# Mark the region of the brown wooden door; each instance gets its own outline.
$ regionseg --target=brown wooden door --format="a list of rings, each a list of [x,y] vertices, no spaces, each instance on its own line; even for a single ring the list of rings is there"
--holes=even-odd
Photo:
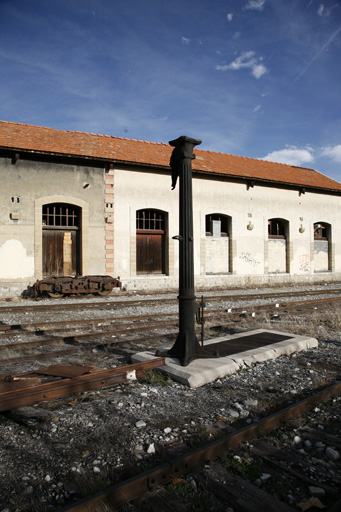
[[[136,237],[137,259],[137,274],[161,274],[165,273],[164,254],[164,232],[145,232],[141,231],[137,231]]]
[[[77,267],[77,252],[79,249],[78,236],[78,232],[74,230],[52,229],[43,229],[43,276],[59,276],[75,274],[80,271]]]

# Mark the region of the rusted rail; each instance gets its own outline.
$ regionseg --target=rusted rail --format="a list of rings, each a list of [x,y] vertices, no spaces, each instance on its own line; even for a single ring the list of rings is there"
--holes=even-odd
[[[18,331],[26,331],[37,328],[40,335],[52,330],[56,330],[57,326],[68,330],[73,329],[78,325],[104,324],[111,325],[134,321],[134,323],[155,318],[154,315],[149,314],[147,315],[127,316],[110,318],[106,317],[102,318],[78,319],[72,321],[68,320],[58,321],[45,321],[15,324],[1,325],[0,329],[6,336],[10,332],[13,336]],[[324,307],[328,307],[330,304],[341,303],[341,297],[333,297],[335,298],[316,299],[304,300],[273,304],[262,304],[231,308],[227,309],[209,309],[205,310],[205,316],[207,320],[214,320],[215,316],[228,313],[230,317],[255,313],[283,312],[284,310],[305,308]],[[164,318],[177,318],[178,314],[176,311],[158,314]],[[100,331],[99,334],[106,332],[111,335],[113,332]],[[155,324],[163,323],[165,321],[155,322]],[[78,335],[83,337],[83,334]],[[96,335],[96,333],[90,333]]]
[[[54,303],[41,305],[38,298],[36,304],[24,304],[0,306],[0,312],[13,311],[13,309],[17,309],[21,311],[40,310],[48,309],[51,310],[65,309],[66,305],[68,308],[93,309],[109,309],[141,305],[149,305],[165,303],[169,304],[173,303],[177,303],[177,299],[170,297],[163,297],[161,293],[159,298],[148,298],[130,299],[122,300],[122,298],[117,299],[114,295],[111,301],[90,301],[88,297],[81,302],[73,302],[73,301]],[[269,299],[278,299],[282,297],[308,296],[323,295],[340,295],[340,288],[325,290],[300,290],[280,291],[263,293],[260,291],[259,293],[237,294],[232,295],[224,294],[211,295],[209,294],[205,295],[205,301],[228,301],[232,302],[246,300]],[[120,292],[121,298],[124,292]],[[129,297],[129,293],[124,295]]]
[[[156,336],[168,336],[174,334],[174,329],[177,325],[177,313],[166,313],[156,322],[153,315],[130,316],[115,318],[77,320],[73,322],[68,321],[46,322],[38,322],[26,324],[3,326],[11,330],[1,333],[0,337],[13,336],[19,334],[32,335],[39,334],[39,339],[23,341],[16,343],[5,343],[0,346],[0,351],[8,350],[12,351],[19,350],[27,350],[37,347],[50,346],[62,343],[77,345],[83,348],[108,347],[122,343],[130,343],[145,342]],[[288,314],[306,314],[307,308],[322,310],[341,301],[339,297],[334,298],[291,302],[281,304],[255,305],[227,309],[210,309],[205,312],[205,326],[211,328],[217,325],[223,325],[230,322],[240,321],[241,318],[256,318],[262,314],[271,315],[275,319],[279,319]],[[137,333],[156,331],[161,331],[163,333],[150,335],[145,339],[118,339],[122,335],[130,335]],[[103,329],[80,333],[75,331],[76,325],[91,325],[103,323]],[[51,352],[51,357],[64,354],[60,351],[57,353]],[[164,334],[165,326],[173,331]],[[48,354],[42,353],[41,358],[47,358]],[[125,322],[133,322],[133,325],[126,326]],[[60,334],[56,331],[59,326],[62,330]],[[89,340],[99,340],[93,343]],[[64,353],[70,353],[71,348]],[[8,358],[12,362],[15,358]],[[35,357],[40,358],[39,353]],[[38,330],[29,330],[34,328]]]
[[[172,460],[157,467],[97,493],[93,496],[86,498],[66,507],[62,508],[59,512],[96,512],[100,504],[111,507],[140,498],[148,492],[152,491],[155,487],[164,485],[170,482],[172,478],[187,474],[197,469],[209,460],[217,459],[226,450],[237,446],[243,442],[250,441],[266,434],[277,428],[286,422],[304,414],[315,404],[326,401],[341,393],[341,383],[337,382],[309,397],[276,413],[238,431]]]
[[[104,370],[88,374],[73,378],[68,378],[27,387],[20,389],[0,393],[0,411],[3,411],[29,405],[43,401],[59,398],[86,391],[93,389],[97,389],[120,383],[130,379],[134,379],[142,375],[144,371],[161,367],[165,365],[164,357],[148,361],[124,366],[109,370]]]

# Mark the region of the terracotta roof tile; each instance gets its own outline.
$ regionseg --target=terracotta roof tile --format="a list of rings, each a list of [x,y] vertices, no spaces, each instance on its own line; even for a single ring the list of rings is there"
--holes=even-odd
[[[169,168],[170,156],[173,148],[167,144],[142,141],[75,131],[64,131],[43,127],[0,121],[0,148],[10,149],[14,151],[25,151],[97,159],[115,162],[138,164],[164,168]],[[214,152],[202,150],[195,148],[196,158],[193,162],[193,170],[214,175],[222,175],[253,180],[257,180],[337,191],[341,191],[341,184],[314,170],[310,169]]]

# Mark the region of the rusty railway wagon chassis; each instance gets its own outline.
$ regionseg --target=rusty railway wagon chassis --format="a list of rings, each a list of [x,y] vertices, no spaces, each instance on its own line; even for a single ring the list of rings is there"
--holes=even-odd
[[[34,296],[37,297],[46,293],[53,298],[59,298],[65,295],[78,294],[97,294],[101,296],[108,296],[114,287],[121,288],[122,285],[119,278],[113,278],[110,276],[94,276],[78,276],[74,277],[70,276],[64,276],[60,277],[54,276],[49,277],[42,280],[37,280],[33,286]]]

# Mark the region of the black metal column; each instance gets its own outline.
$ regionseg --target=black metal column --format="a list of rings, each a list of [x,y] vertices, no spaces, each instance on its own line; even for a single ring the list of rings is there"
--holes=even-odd
[[[193,214],[192,191],[192,161],[195,157],[193,150],[194,146],[201,144],[201,140],[194,139],[184,136],[182,136],[177,139],[169,142],[174,148],[171,159],[172,175],[172,187],[175,188],[177,177],[179,177],[179,236],[173,237],[179,240],[180,245],[179,251],[179,333],[175,343],[172,348],[168,351],[167,355],[178,358],[183,366],[187,366],[192,360],[198,357],[201,351],[195,332],[195,315],[197,308],[194,292],[194,264],[193,241]]]

